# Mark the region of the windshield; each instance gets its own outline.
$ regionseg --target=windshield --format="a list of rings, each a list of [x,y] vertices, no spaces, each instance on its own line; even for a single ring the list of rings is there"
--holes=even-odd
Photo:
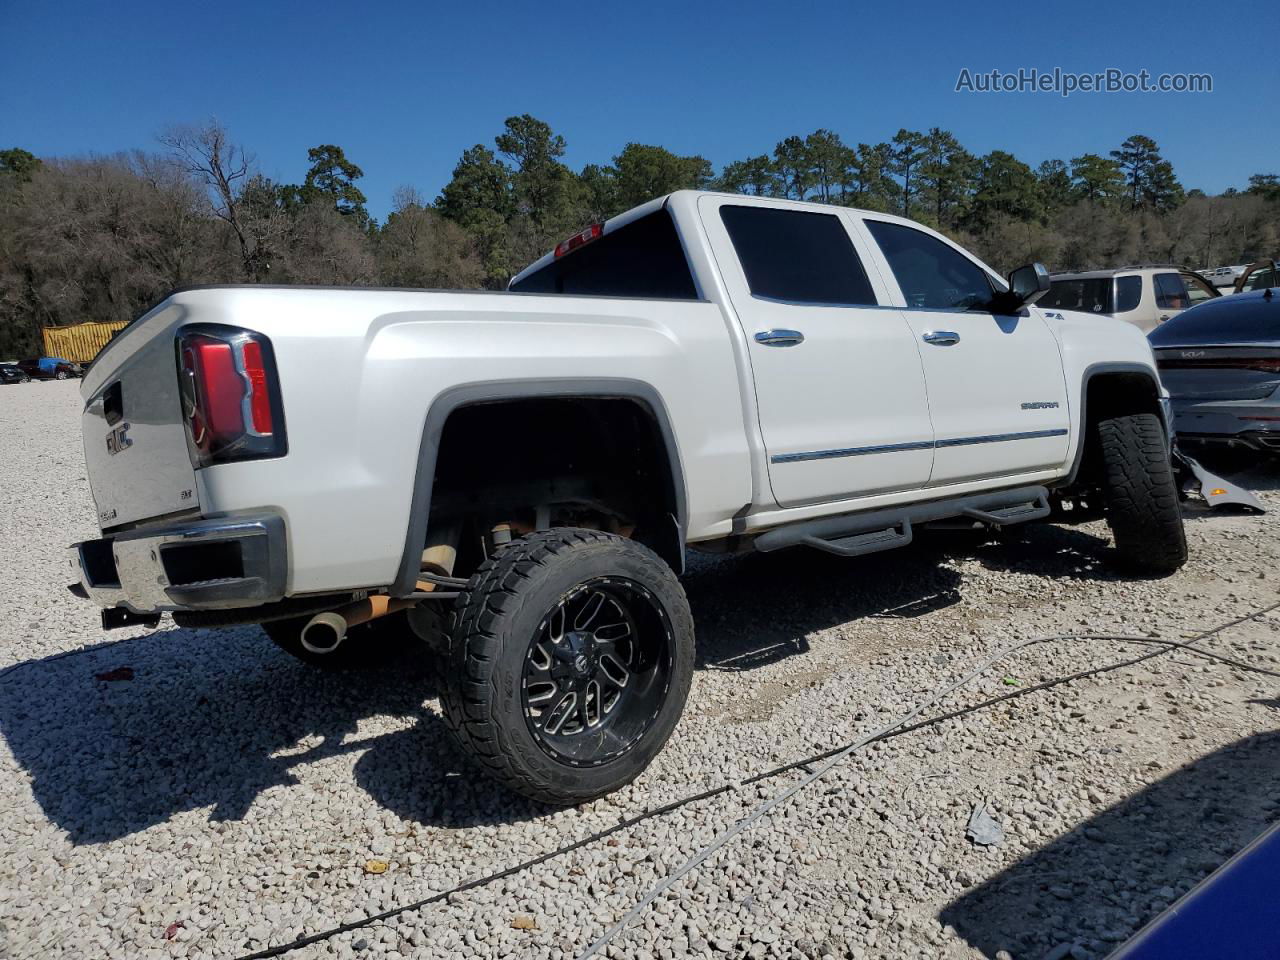
[[[1052,280],[1050,289],[1036,304],[1044,308],[1073,310],[1092,313],[1111,313],[1113,308],[1112,295],[1112,279],[1108,277],[1094,278]]]

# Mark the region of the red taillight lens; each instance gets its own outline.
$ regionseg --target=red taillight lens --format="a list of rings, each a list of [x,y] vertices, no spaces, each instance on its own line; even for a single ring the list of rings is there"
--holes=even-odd
[[[185,329],[178,341],[178,359],[183,410],[194,461],[199,466],[234,460],[281,456],[285,451],[278,390],[275,381],[275,365],[269,342],[261,335],[235,328],[203,326]]]
[[[264,365],[261,344],[256,340],[248,340],[241,347],[241,356],[245,376],[249,384],[249,405],[251,425],[254,431],[260,435],[269,436],[273,434],[273,423],[267,370]]]

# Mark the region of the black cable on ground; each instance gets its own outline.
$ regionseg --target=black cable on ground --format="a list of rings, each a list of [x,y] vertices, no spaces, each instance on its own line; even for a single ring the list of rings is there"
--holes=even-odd
[[[497,872],[467,881],[450,889],[419,900],[237,958],[241,960],[267,960],[319,942],[409,913],[443,901],[451,895],[472,890],[523,872],[646,821],[666,815],[691,804],[714,798],[732,791],[739,784],[728,784],[685,797],[623,820],[615,825]],[[1067,634],[1026,642],[1017,649],[1037,643],[1071,639],[1098,639],[1158,645],[1162,648],[1138,657],[1052,679],[872,737],[866,743],[887,740],[1035,692],[1126,667],[1183,649],[1200,656],[1263,675],[1280,677],[1280,672],[1246,663],[1195,647],[1192,643],[1155,638],[1100,634]],[[740,785],[752,785],[793,771],[805,765],[827,760],[849,750],[861,741],[856,741],[758,773],[742,781]],[[1192,642],[1206,639],[1241,623],[1280,609],[1278,602],[1194,635]]]

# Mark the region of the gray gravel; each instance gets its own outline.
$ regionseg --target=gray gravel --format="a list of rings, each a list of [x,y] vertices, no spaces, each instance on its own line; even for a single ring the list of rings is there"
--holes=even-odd
[[[851,562],[803,553],[696,562],[686,583],[699,627],[699,666],[686,719],[651,770],[627,790],[578,810],[552,812],[504,794],[473,773],[444,736],[428,665],[412,662],[341,678],[314,673],[275,650],[256,629],[99,632],[94,610],[69,596],[63,545],[95,534],[81,456],[76,383],[0,387],[0,665],[25,664],[0,679],[0,957],[232,957],[420,899],[587,835],[655,806],[857,738],[1004,645],[1037,635],[1090,630],[1182,636],[1275,602],[1279,515],[1190,519],[1191,564],[1162,581],[1120,580],[1107,569],[1104,528],[1031,528],[1003,541],[939,535],[907,550]],[[755,826],[654,904],[607,952],[615,957],[1100,957],[1280,815],[1273,787],[1280,759],[1277,682],[1178,653],[1011,700],[870,747]],[[717,832],[793,781],[788,774],[687,806],[517,875],[291,953],[290,957],[573,957]],[[949,707],[967,706],[1062,674],[1150,652],[1097,640],[1032,648],[951,698]],[[1203,642],[1206,647],[1266,665],[1280,663],[1280,615],[1270,613]],[[1003,841],[983,848],[964,836],[978,804],[1002,825]],[[1243,480],[1279,508],[1277,472],[1252,471]],[[367,860],[387,861],[385,873],[366,872]]]

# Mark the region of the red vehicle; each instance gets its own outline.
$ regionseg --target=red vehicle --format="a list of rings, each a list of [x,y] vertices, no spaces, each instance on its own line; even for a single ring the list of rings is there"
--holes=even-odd
[[[82,375],[83,369],[80,365],[62,358],[54,357],[39,357],[19,361],[17,366],[33,379],[52,380],[64,380]]]

